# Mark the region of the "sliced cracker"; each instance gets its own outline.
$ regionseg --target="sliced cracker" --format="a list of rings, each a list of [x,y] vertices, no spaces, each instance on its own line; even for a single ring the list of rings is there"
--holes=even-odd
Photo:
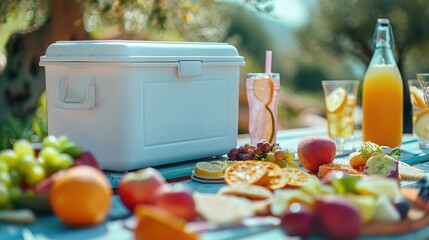
[[[423,170],[419,169],[404,162],[400,161],[399,162],[399,173],[401,177],[402,180],[419,180],[425,178],[426,176]]]

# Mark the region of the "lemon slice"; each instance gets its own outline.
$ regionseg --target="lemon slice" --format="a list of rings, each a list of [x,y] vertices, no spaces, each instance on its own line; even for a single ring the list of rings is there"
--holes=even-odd
[[[417,88],[418,87],[412,86],[410,89],[412,104],[416,107],[420,108],[421,109],[427,109],[427,107],[424,101],[424,96],[422,90]]]
[[[429,139],[429,112],[428,110],[419,113],[415,115],[414,120],[414,131],[417,136],[425,139]]]
[[[344,88],[340,87],[339,87],[329,94],[326,98],[326,107],[328,112],[337,114],[340,113],[346,108],[348,100],[347,92]]]
[[[258,110],[256,117],[256,122],[261,126],[257,128],[256,136],[258,136],[260,140],[261,139],[266,139],[268,142],[273,143],[275,131],[275,125],[274,116],[271,110],[266,106]]]
[[[195,167],[194,169],[194,173],[199,176],[204,177],[221,177],[223,174],[223,168],[220,166],[216,164],[212,164],[208,162],[197,162]]]
[[[254,92],[255,96],[260,102],[266,106],[270,104],[272,101],[274,93],[274,81],[270,78],[259,78],[254,80]]]

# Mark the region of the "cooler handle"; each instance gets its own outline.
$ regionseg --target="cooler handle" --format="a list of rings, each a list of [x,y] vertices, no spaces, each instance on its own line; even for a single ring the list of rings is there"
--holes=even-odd
[[[85,98],[82,102],[74,102],[66,101],[67,85],[67,79],[61,79],[58,88],[58,93],[54,101],[54,105],[58,108],[69,110],[89,110],[95,107],[95,86],[94,81],[93,79],[89,80],[86,87]]]

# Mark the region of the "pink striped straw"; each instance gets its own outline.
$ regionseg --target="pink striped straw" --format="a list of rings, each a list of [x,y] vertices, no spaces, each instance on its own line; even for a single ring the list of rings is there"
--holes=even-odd
[[[268,50],[266,52],[265,67],[265,73],[270,74],[271,72],[272,56],[272,51]]]

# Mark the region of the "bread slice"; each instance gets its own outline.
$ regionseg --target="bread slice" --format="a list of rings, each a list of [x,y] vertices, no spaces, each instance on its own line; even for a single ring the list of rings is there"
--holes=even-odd
[[[322,165],[319,167],[318,176],[320,178],[322,178],[332,171],[340,171],[345,172],[351,175],[361,175],[363,174],[359,172],[349,165],[342,164],[333,162],[333,163],[326,164]]]

